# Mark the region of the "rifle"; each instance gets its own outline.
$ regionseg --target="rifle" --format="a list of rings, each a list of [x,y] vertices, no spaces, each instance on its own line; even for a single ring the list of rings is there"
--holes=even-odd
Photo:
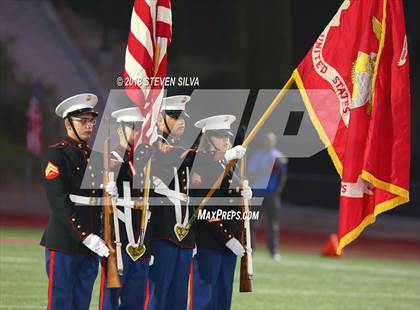
[[[117,260],[117,255],[113,238],[112,233],[113,210],[113,206],[110,195],[104,190],[103,193],[103,200],[104,216],[103,229],[104,239],[105,243],[109,250],[109,255],[107,259],[107,288],[121,288],[121,283],[120,278],[118,273]],[[110,180],[110,176],[113,180],[113,174],[109,172],[110,162],[110,139],[109,134],[104,142],[103,165],[104,163],[103,176],[103,184],[104,188]]]
[[[111,199],[112,203],[113,217],[114,230],[115,240],[116,250],[117,270],[119,275],[123,275],[123,264],[121,248],[122,246],[120,239],[120,232],[118,215],[117,200],[118,199]],[[114,181],[114,174],[113,172],[109,172],[109,181]]]
[[[243,217],[242,224],[239,229],[239,237],[240,241],[246,250],[244,255],[241,259],[240,268],[240,283],[239,292],[252,292],[252,285],[251,281],[253,277],[253,269],[252,256],[251,239],[250,222],[249,218],[244,218],[243,215],[249,213],[249,199],[243,199],[243,205],[241,209],[242,219]],[[245,157],[241,159],[240,168],[240,173],[242,181],[242,188],[248,187],[248,180],[244,179],[246,161],[245,163]]]

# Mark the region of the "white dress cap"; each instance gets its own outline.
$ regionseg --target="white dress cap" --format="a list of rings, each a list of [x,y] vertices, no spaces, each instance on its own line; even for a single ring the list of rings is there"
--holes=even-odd
[[[115,111],[110,115],[115,118],[116,118],[117,123],[124,122],[140,122],[144,121],[144,117],[141,113],[139,108],[137,107],[130,107],[132,108],[127,108]]]
[[[216,116],[208,117],[198,121],[195,123],[195,127],[200,128],[204,134],[207,130],[229,130],[231,129],[231,125],[236,119],[237,118],[233,115],[218,115]]]
[[[164,98],[163,97],[162,104],[162,110],[180,110],[184,111],[186,103],[188,103],[191,99],[191,97],[186,95],[178,95],[176,96],[172,96]]]
[[[63,101],[56,107],[55,111],[56,115],[62,118],[66,117],[70,114],[74,114],[91,113],[97,115],[97,113],[92,109],[97,105],[98,99],[96,95],[89,93],[85,93],[83,94],[79,94],[68,98]]]

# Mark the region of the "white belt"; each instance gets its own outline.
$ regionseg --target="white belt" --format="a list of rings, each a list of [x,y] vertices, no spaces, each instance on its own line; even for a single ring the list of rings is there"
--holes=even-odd
[[[76,195],[70,194],[70,199],[73,203],[85,205],[94,206],[101,206],[103,201],[103,198],[101,197],[93,197]]]
[[[90,197],[70,194],[70,200],[74,203],[78,205],[89,206],[103,206],[103,197]],[[138,209],[138,206],[134,207],[135,201],[141,201],[144,197],[132,197],[130,201],[124,199],[118,198],[116,204],[118,206],[129,208]],[[160,204],[162,198],[156,197],[149,197],[149,205],[158,205],[165,206]],[[167,197],[172,203],[179,200],[171,197]],[[183,197],[179,197],[181,201],[185,201]],[[172,207],[172,204],[166,206]],[[161,191],[163,193],[166,191]],[[200,200],[201,202],[201,197]]]
[[[81,205],[96,206],[103,206],[103,198],[101,197],[93,197],[76,195],[70,194],[70,200],[74,203]],[[117,199],[117,205],[120,206],[132,208],[134,207],[134,201],[128,201],[125,199]]]

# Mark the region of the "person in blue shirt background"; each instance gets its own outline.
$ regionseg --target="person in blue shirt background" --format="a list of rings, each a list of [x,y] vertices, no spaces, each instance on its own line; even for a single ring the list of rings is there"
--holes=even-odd
[[[287,169],[288,159],[276,148],[277,142],[277,137],[273,132],[269,132],[263,135],[261,148],[254,152],[250,157],[247,164],[247,172],[253,189],[256,196],[264,197],[263,203],[261,208],[265,214],[267,229],[267,246],[270,254],[275,261],[281,259],[279,251],[279,210],[281,206],[281,195],[287,180]]]

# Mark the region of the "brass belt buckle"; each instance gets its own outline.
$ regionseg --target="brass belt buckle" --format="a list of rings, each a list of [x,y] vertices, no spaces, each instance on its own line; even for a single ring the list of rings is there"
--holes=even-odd
[[[89,200],[89,205],[94,206],[98,205],[97,204],[97,198],[95,197],[90,197]]]

